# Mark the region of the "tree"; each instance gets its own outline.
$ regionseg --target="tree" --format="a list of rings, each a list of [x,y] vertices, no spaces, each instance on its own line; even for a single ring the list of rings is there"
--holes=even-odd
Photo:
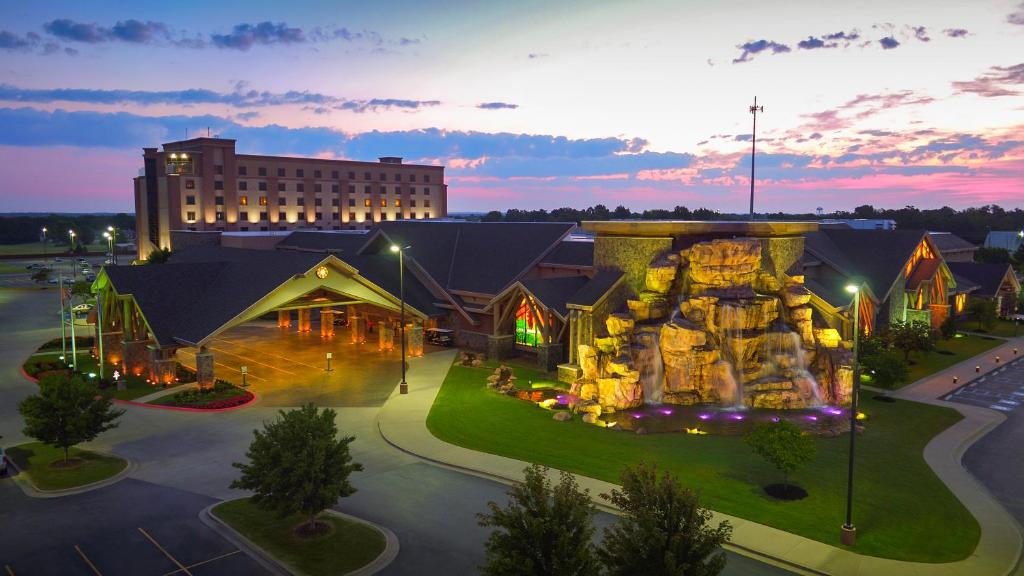
[[[871,375],[872,383],[880,387],[891,389],[906,381],[909,376],[909,368],[907,363],[896,350],[886,349],[861,358],[861,366],[864,371]]]
[[[595,510],[587,492],[580,490],[573,476],[562,471],[559,483],[553,486],[547,475],[548,469],[535,464],[524,470],[525,480],[515,484],[509,492],[510,503],[504,508],[492,501],[488,503],[489,513],[477,515],[481,527],[494,528],[485,545],[486,551],[485,563],[481,568],[483,573],[492,576],[511,576],[522,575],[551,576],[588,575],[598,573],[599,567],[591,539],[595,531],[592,521]]]
[[[994,326],[997,320],[997,315],[994,302],[990,299],[979,297],[969,298],[967,309],[968,313],[975,321],[978,330],[984,329],[989,330]]]
[[[908,362],[910,353],[916,351],[924,353],[932,351],[935,346],[934,338],[931,328],[927,323],[915,320],[910,322],[896,322],[889,327],[888,338],[892,345],[904,352],[904,360]]]
[[[985,247],[980,247],[975,251],[974,258],[975,262],[990,263],[1011,263],[1011,256],[1009,251],[1005,248]]]
[[[168,261],[172,254],[171,250],[164,247],[151,251],[146,260],[150,264],[162,264]]]
[[[71,288],[72,295],[76,296],[80,296],[84,301],[84,298],[92,294],[91,283],[87,281],[83,280],[78,281],[74,282]]]
[[[34,281],[38,283],[46,282],[49,278],[51,271],[47,268],[39,268],[32,273],[31,278]]]
[[[950,312],[940,326],[940,330],[941,336],[945,341],[955,337],[958,329],[958,323],[956,314],[952,311]]]
[[[349,481],[350,473],[363,470],[362,465],[353,461],[349,447],[355,436],[339,437],[335,422],[336,412],[329,408],[321,410],[310,403],[300,408],[288,411],[280,410],[277,420],[265,424],[263,430],[254,430],[254,439],[247,452],[248,463],[232,463],[243,472],[240,477],[231,483],[230,487],[251,490],[255,493],[252,500],[255,504],[278,513],[282,518],[300,512],[308,518],[299,529],[299,535],[314,536],[326,528],[315,518],[325,509],[335,504],[338,499],[353,494],[356,490]]]
[[[24,434],[52,446],[63,449],[65,465],[69,460],[69,451],[72,446],[95,439],[102,432],[117,427],[116,421],[125,411],[113,409],[110,399],[102,395],[96,385],[77,375],[54,374],[43,377],[39,383],[39,393],[26,398],[19,403],[18,408],[25,422]]]
[[[745,438],[746,443],[760,456],[783,473],[783,489],[788,492],[793,488],[788,481],[789,474],[796,471],[816,456],[816,445],[814,439],[794,424],[784,419],[756,426]]]
[[[597,553],[609,576],[659,575],[715,576],[725,568],[726,557],[720,548],[731,537],[732,528],[725,520],[716,527],[709,526],[713,512],[700,506],[697,494],[681,486],[671,474],[665,472],[659,476],[656,465],[641,464],[624,469],[621,478],[623,488],[601,496],[621,510],[623,514],[615,524],[604,529],[604,541]]]

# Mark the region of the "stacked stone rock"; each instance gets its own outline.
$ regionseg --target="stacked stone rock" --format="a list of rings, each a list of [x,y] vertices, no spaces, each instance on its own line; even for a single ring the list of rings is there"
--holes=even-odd
[[[645,334],[656,330],[664,372],[660,384],[664,402],[675,404],[711,403],[728,406],[798,408],[818,403],[847,404],[852,383],[849,354],[834,329],[813,326],[810,296],[801,276],[774,275],[762,267],[762,242],[756,239],[743,238],[696,243],[689,249],[659,257],[648,267],[643,291],[627,302],[628,313],[611,314],[606,321],[607,336],[594,339],[594,346],[581,345],[578,350],[583,376],[573,389],[585,401],[594,401],[607,408],[631,408],[643,404],[643,387],[635,361]]]

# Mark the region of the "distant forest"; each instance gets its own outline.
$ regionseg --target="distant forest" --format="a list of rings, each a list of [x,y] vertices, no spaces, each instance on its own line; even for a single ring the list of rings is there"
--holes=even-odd
[[[46,239],[57,245],[69,245],[69,230],[75,230],[77,241],[86,244],[93,244],[103,242],[102,233],[108,226],[113,226],[119,230],[134,232],[135,220],[133,215],[120,213],[121,214],[60,214],[38,215],[7,215],[0,217],[0,244],[22,244],[42,241],[42,228],[47,228]],[[118,237],[118,242],[125,241],[125,235]]]
[[[838,212],[819,216],[815,214],[759,213],[754,217],[758,220],[790,220],[813,221],[828,219],[843,219],[858,218],[895,220],[898,229],[919,229],[951,232],[973,243],[982,244],[988,232],[994,230],[1024,230],[1024,210],[1018,208],[1009,211],[995,205],[957,210],[947,207],[923,210],[910,206],[899,209],[877,209],[870,205],[862,205],[849,212]],[[505,212],[493,211],[479,217],[482,222],[580,222],[586,220],[636,219],[647,220],[675,219],[680,220],[745,220],[747,215],[727,214],[703,208],[691,210],[683,206],[676,206],[673,210],[657,209],[634,212],[621,205],[611,210],[601,204],[584,209],[560,208],[551,211],[510,209]]]

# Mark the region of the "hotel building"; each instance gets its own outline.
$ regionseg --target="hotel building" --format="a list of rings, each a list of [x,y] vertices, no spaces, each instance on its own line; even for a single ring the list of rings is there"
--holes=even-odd
[[[444,218],[447,214],[447,192],[443,166],[403,164],[401,157],[382,157],[376,162],[236,154],[234,139],[195,138],[163,144],[163,149],[143,148],[144,167],[134,181],[136,223],[138,236],[138,258],[143,259],[155,248],[171,248],[171,230],[238,232],[275,232],[297,230],[359,230],[383,221]]]

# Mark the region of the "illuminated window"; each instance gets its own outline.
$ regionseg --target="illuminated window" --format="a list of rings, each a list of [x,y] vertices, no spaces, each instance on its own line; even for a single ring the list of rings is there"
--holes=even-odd
[[[401,207],[401,199],[395,199],[394,202],[394,206],[397,207]]]
[[[265,196],[260,196],[259,199],[259,205],[262,206],[267,206],[267,197]]]
[[[381,198],[380,202],[380,206],[382,207],[386,207],[387,205],[387,200],[383,198]]]
[[[536,346],[544,342],[541,331],[542,319],[535,316],[531,307],[525,297],[521,301],[515,317],[515,343],[529,346]]]
[[[190,211],[186,213],[186,220],[190,222],[194,222],[196,219],[196,212],[192,211]]]
[[[248,206],[248,196],[246,195],[240,195],[239,198],[239,205],[242,206]]]
[[[364,206],[368,208],[369,207],[371,207],[372,203],[371,204],[371,199],[368,198],[364,200]]]
[[[195,187],[195,181],[191,179],[187,179],[185,182],[185,188],[188,189],[194,189]]]
[[[960,313],[964,311],[966,303],[967,298],[967,294],[962,293],[955,296],[954,304],[955,312]]]

